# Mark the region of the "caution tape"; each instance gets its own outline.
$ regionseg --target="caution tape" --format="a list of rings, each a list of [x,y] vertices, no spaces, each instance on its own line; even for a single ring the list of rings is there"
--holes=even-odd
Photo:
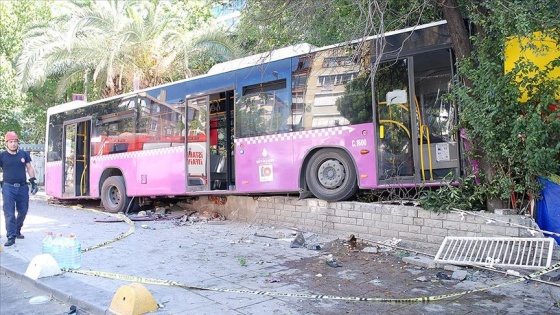
[[[76,209],[85,210],[89,212],[110,216],[123,221],[129,225],[129,229],[127,232],[123,233],[112,239],[83,249],[80,251],[83,253],[96,249],[100,248],[123,239],[129,236],[135,232],[136,228],[134,222],[121,212],[116,214],[110,213],[88,208],[70,207]]]
[[[414,298],[403,298],[399,299],[389,298],[351,297],[311,294],[291,293],[251,290],[245,290],[221,288],[209,287],[201,287],[183,284],[175,281],[133,276],[115,273],[99,271],[91,271],[64,269],[62,270],[67,272],[91,276],[148,284],[164,286],[172,286],[190,290],[200,290],[233,293],[249,294],[269,296],[311,299],[326,299],[331,300],[377,302],[405,303],[422,302],[426,302],[452,298],[472,293],[484,291],[534,279],[549,272],[560,269],[560,263],[525,276],[503,283],[476,289],[447,294],[427,296]]]
[[[127,216],[122,213],[117,213],[119,214],[109,214],[112,216],[122,220],[129,225],[129,229],[127,232],[123,233],[112,239],[86,248],[82,249],[82,253],[90,251],[95,249],[100,248],[125,238],[134,233],[136,229],[135,225],[132,220],[130,220]],[[96,210],[90,210],[93,211],[98,211]]]

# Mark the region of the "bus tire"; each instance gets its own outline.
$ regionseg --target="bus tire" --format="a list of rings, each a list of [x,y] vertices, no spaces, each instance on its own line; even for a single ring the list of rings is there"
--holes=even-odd
[[[354,195],[358,189],[356,171],[353,163],[351,159],[346,153],[339,149],[321,149],[312,156],[306,168],[306,180],[308,188],[313,194],[317,198],[332,202],[346,200]]]
[[[103,183],[101,191],[101,200],[104,208],[106,212],[113,213],[125,212],[128,206],[132,199],[126,195],[126,187],[124,179],[122,176],[111,176],[106,179]]]

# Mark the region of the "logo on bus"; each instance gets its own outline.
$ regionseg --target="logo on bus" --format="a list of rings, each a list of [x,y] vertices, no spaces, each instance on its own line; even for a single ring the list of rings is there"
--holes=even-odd
[[[272,165],[259,165],[259,178],[260,182],[269,182],[273,181],[273,169]]]

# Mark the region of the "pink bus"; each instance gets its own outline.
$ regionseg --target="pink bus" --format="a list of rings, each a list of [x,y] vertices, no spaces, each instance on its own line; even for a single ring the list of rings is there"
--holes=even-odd
[[[457,106],[448,95],[455,74],[453,53],[446,23],[442,21],[392,32],[354,42],[320,48],[301,44],[216,65],[205,75],[93,102],[75,101],[49,108],[46,135],[46,194],[59,199],[100,198],[107,212],[127,212],[134,202],[144,202],[150,198],[203,195],[266,194],[299,193],[302,198],[312,196],[329,201],[348,200],[359,190],[440,185],[457,180],[462,174],[460,142],[456,128]]]

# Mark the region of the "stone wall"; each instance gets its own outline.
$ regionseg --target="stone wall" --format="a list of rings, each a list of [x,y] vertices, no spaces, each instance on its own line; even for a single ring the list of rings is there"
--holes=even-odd
[[[271,226],[296,229],[346,239],[351,233],[361,239],[377,241],[395,238],[401,239],[401,246],[417,250],[426,249],[435,254],[445,236],[500,237],[543,237],[542,233],[531,233],[529,227],[538,228],[531,217],[519,215],[506,215],[484,212],[466,212],[434,213],[418,207],[376,203],[342,202],[331,203],[316,199],[299,199],[295,197],[247,197],[243,196],[209,197],[204,196],[196,198],[188,206],[189,210],[217,212],[223,215],[229,220],[251,222]]]

